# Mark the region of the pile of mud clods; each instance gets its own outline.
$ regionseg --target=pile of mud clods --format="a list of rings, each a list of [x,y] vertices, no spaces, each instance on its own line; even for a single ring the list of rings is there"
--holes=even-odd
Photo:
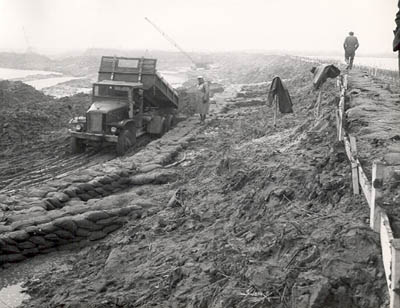
[[[0,82],[0,103],[1,107],[0,120],[0,143],[2,146],[0,152],[14,150],[20,148],[25,148],[31,143],[35,143],[40,139],[40,135],[56,130],[67,128],[69,119],[75,114],[83,113],[87,110],[89,103],[89,96],[82,94],[57,100],[38,91],[32,87],[20,81],[10,81],[4,80]]]

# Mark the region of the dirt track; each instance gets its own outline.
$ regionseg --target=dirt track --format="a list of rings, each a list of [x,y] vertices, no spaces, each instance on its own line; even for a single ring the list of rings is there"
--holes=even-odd
[[[49,180],[60,178],[66,173],[73,171],[82,170],[108,161],[116,158],[115,147],[111,145],[103,147],[93,148],[89,148],[85,153],[73,155],[69,154],[69,137],[64,128],[61,132],[53,132],[51,138],[56,140],[47,141],[42,144],[34,145],[24,151],[20,151],[13,157],[0,164],[0,194],[4,194],[15,193],[15,190],[29,188]],[[128,155],[138,152],[149,143],[152,139],[147,136],[139,137],[136,147],[129,151]],[[56,133],[56,138],[53,137]]]
[[[3,271],[2,277],[13,277],[21,270],[31,298],[25,307],[61,306],[72,307],[292,307],[300,308],[339,307],[387,307],[386,283],[380,255],[379,238],[368,227],[368,209],[362,197],[352,195],[350,179],[351,171],[341,144],[336,143],[334,109],[338,92],[333,81],[328,82],[322,102],[322,116],[315,121],[313,111],[317,96],[312,90],[308,64],[293,70],[298,64],[288,61],[284,73],[293,77],[286,83],[294,101],[295,115],[279,116],[277,129],[273,127],[271,109],[264,104],[266,85],[245,86],[245,91],[234,98],[224,93],[217,100],[217,106],[222,110],[195,133],[199,125],[194,121],[187,122],[185,130],[193,131],[193,136],[169,161],[157,166],[154,158],[137,167],[145,174],[154,172],[169,173],[168,180],[158,184],[145,183],[136,185],[107,197],[88,201],[87,206],[128,207],[141,201],[140,214],[130,214],[123,227],[98,242],[88,242],[86,248],[73,250],[77,255],[68,253],[66,258],[57,251],[9,267]],[[160,153],[168,147],[173,131],[170,135],[150,145]],[[269,68],[265,67],[258,75],[250,71],[245,74],[261,78]],[[136,154],[137,159],[145,158],[147,152],[141,151]],[[56,265],[45,268],[41,265],[46,262]],[[272,68],[270,74],[274,75],[277,68]]]
[[[88,158],[95,160],[97,151],[91,151],[88,157],[82,156],[76,158],[68,154],[68,146],[69,142],[67,130],[68,121],[74,115],[84,113],[89,104],[89,96],[80,94],[70,98],[64,98],[56,100],[44,94],[25,84],[18,82],[0,81],[0,99],[2,107],[2,112],[0,116],[0,159],[0,194],[15,189],[46,180],[68,170],[79,167],[88,163]]]

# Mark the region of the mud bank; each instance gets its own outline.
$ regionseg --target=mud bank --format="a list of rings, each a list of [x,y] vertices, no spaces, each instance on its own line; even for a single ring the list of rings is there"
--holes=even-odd
[[[369,75],[367,71],[363,70],[356,70],[349,75],[348,107],[346,111],[347,119],[347,131],[357,138],[358,157],[361,162],[368,177],[371,179],[372,173],[372,162],[378,162],[387,167],[383,175],[382,182],[382,196],[379,197],[379,205],[383,207],[388,214],[394,234],[396,238],[400,238],[400,212],[398,207],[400,195],[398,188],[400,175],[399,171],[400,159],[400,115],[399,96],[400,88],[395,84]]]
[[[170,162],[187,143],[196,131],[189,122],[181,123],[172,131],[166,134],[163,139],[154,141],[148,145],[146,149],[134,155],[112,161],[83,170],[71,172],[33,188],[15,191],[11,197],[4,194],[0,196],[0,203],[8,209],[3,212],[2,223],[0,227],[0,263],[16,262],[37,254],[49,252],[49,248],[70,242],[81,241],[85,239],[94,240],[102,238],[119,228],[123,223],[119,216],[123,217],[136,210],[140,211],[141,207],[134,204],[120,208],[121,202],[114,198],[103,198],[133,186],[167,183],[177,176],[169,170],[163,170],[163,166]],[[142,199],[132,196],[131,199]]]
[[[70,199],[62,204],[63,208],[46,211],[52,213],[64,211],[75,202],[82,203],[81,207],[102,206],[117,211],[121,208],[135,206],[133,214],[121,216],[121,227],[99,241],[90,241],[87,247],[69,256],[63,271],[44,270],[30,277],[25,285],[31,298],[24,307],[58,306],[131,307],[295,307],[303,308],[336,307],[387,307],[388,302],[378,236],[368,226],[369,210],[361,196],[352,196],[350,168],[342,145],[335,142],[336,138],[334,113],[337,93],[333,82],[328,82],[321,104],[321,116],[315,120],[313,110],[318,95],[312,91],[308,63],[296,70],[287,84],[293,99],[295,115],[279,116],[276,129],[272,124],[272,110],[265,104],[264,85],[248,85],[237,98],[225,97],[225,106],[201,128],[197,121],[187,122],[185,130],[194,133],[175,154],[163,163],[144,150],[135,155],[143,161],[133,167],[129,157],[124,161],[110,161],[108,169],[101,165],[95,171],[111,174],[127,161],[134,172],[126,177],[141,184],[105,197],[98,195],[87,201]],[[98,228],[101,220],[114,221],[107,211],[108,216],[96,219],[82,214],[71,224],[54,219],[54,223],[72,234],[89,221]],[[164,138],[154,143],[150,151],[167,156],[169,144]],[[156,183],[154,173],[164,169],[167,180]],[[22,262],[5,270],[4,274],[11,274]],[[59,192],[67,191],[70,186],[59,185]],[[170,132],[171,139],[179,130]],[[75,231],[66,229],[76,225]],[[292,62],[290,70],[297,66]]]

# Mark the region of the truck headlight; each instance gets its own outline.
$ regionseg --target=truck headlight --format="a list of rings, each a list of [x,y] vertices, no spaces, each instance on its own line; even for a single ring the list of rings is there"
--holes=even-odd
[[[80,131],[82,131],[82,125],[81,124],[77,124],[75,127],[75,130],[79,132]]]
[[[111,133],[115,134],[117,132],[117,128],[115,127],[111,127],[110,131],[111,129]]]

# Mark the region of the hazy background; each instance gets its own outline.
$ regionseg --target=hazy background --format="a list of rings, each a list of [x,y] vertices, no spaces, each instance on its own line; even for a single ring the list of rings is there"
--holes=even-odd
[[[360,42],[359,54],[391,53],[395,15],[397,10],[397,0],[249,0],[245,1],[233,0],[139,0],[9,0],[0,0],[0,51],[25,51],[30,46],[35,52],[50,53],[90,48],[149,49],[175,50],[143,17],[148,17],[173,38],[187,51],[245,51],[281,50],[319,53],[342,52],[343,40],[349,31],[354,31]]]

